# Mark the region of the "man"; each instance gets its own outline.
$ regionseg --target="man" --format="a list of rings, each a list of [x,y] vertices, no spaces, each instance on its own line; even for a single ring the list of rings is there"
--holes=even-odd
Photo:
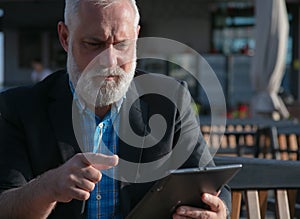
[[[44,66],[41,60],[37,58],[36,57],[33,61],[32,59],[31,65],[33,70],[31,74],[31,81],[34,83],[38,82],[42,80],[52,73],[50,69],[44,67]]]
[[[181,82],[171,87],[165,86],[176,80],[148,77],[163,82],[152,85],[156,88],[172,89],[172,93],[177,101],[179,109],[171,102],[158,95],[142,95],[133,102],[127,115],[123,112],[132,97],[129,86],[135,85],[135,91],[144,90],[143,83],[133,82],[131,78],[145,75],[135,70],[135,44],[139,31],[139,16],[134,0],[96,0],[66,0],[65,21],[58,24],[58,31],[61,44],[68,54],[68,74],[62,71],[53,74],[45,80],[30,88],[19,88],[7,91],[0,96],[0,137],[1,141],[0,158],[0,218],[124,218],[141,199],[153,183],[143,179],[148,176],[142,164],[162,159],[162,163],[149,169],[152,174],[159,173],[163,167],[176,163],[172,150],[178,142],[185,142],[183,150],[189,157],[182,167],[194,167],[199,165],[200,157],[211,160],[202,137],[198,143],[199,128],[192,116],[193,112],[189,105],[184,103],[188,98]],[[209,210],[184,206],[178,207],[172,218],[226,218],[226,210],[230,205],[229,192],[223,188],[219,199],[216,195],[205,194],[200,198],[209,206]],[[154,131],[149,124],[151,117],[160,113],[165,119],[166,129],[162,138],[148,138]],[[135,148],[127,142],[131,128],[145,147]],[[126,169],[126,162],[141,164],[135,169]],[[111,178],[110,174],[117,177],[118,181]],[[118,165],[119,169],[111,168]],[[179,138],[184,135],[184,139]]]

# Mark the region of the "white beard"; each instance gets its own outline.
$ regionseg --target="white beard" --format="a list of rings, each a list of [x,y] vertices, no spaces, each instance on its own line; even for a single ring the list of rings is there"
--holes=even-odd
[[[94,107],[99,107],[108,106],[118,101],[123,97],[124,97],[127,91],[134,76],[136,65],[136,52],[134,52],[134,59],[131,64],[129,72],[125,72],[123,69],[118,66],[113,68],[104,68],[96,62],[98,57],[94,58],[89,64],[83,72],[80,72],[77,64],[74,59],[71,47],[68,52],[67,67],[69,75],[75,89],[77,95],[81,99],[89,106]],[[105,76],[118,76],[117,80],[105,80]]]

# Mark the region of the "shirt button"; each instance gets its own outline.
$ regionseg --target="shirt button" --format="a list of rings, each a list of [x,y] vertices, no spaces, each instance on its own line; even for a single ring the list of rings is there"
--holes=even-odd
[[[101,195],[98,194],[96,197],[97,200],[101,200]]]

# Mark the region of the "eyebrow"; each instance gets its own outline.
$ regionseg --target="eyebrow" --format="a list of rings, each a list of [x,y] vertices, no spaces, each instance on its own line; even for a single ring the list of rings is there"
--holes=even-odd
[[[100,42],[106,42],[106,41],[96,37],[83,37],[83,40],[88,40]]]
[[[106,43],[107,41],[108,40],[104,40],[96,37],[84,37],[83,40],[88,40],[100,43]],[[121,43],[132,40],[128,38],[122,38],[124,39],[116,40],[115,39],[114,44]]]

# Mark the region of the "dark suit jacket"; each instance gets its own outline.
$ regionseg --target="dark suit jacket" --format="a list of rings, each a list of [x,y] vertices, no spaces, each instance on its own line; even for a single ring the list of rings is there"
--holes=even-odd
[[[0,182],[0,192],[12,188],[21,186],[49,169],[55,168],[62,164],[75,154],[81,152],[79,145],[80,140],[76,139],[72,125],[72,96],[68,83],[68,75],[63,71],[54,73],[43,81],[31,87],[22,87],[9,90],[0,95]],[[161,78],[157,76],[150,77],[160,82],[154,85],[159,89],[171,89],[177,102],[178,106],[160,95],[144,95],[137,99],[131,107],[128,115],[131,128],[142,139],[152,133],[149,118],[157,113],[165,118],[167,129],[160,142],[149,148],[136,148],[129,145],[119,139],[119,157],[128,161],[144,163],[154,161],[170,154],[170,159],[161,165],[165,167],[172,166],[173,162],[179,159],[178,153],[173,155],[171,151],[177,143],[184,144],[185,150],[191,154],[181,167],[194,167],[199,165],[200,157],[204,154],[205,160],[211,160],[206,151],[206,147],[199,130],[197,122],[193,117],[192,109],[185,103],[189,98],[179,82],[177,87],[168,86],[169,82],[175,79]],[[126,174],[120,185],[120,197],[122,213],[125,217],[150,188],[153,183],[126,183]],[[80,214],[82,202],[74,200],[69,203],[58,203],[50,218],[83,218]],[[120,129],[120,134],[125,136],[129,128],[121,112]],[[159,171],[153,167],[153,169],[132,169],[130,172],[137,176],[143,177],[146,171]],[[223,189],[221,197],[230,208],[230,195],[228,189]],[[136,82],[135,87],[139,92],[143,92],[143,83]],[[191,141],[185,139],[197,139],[195,144]],[[184,140],[180,139],[179,135],[185,135]],[[137,71],[136,76],[144,74]],[[214,165],[212,161],[207,165]],[[129,102],[129,98],[124,101]],[[178,110],[179,105],[182,109]]]

